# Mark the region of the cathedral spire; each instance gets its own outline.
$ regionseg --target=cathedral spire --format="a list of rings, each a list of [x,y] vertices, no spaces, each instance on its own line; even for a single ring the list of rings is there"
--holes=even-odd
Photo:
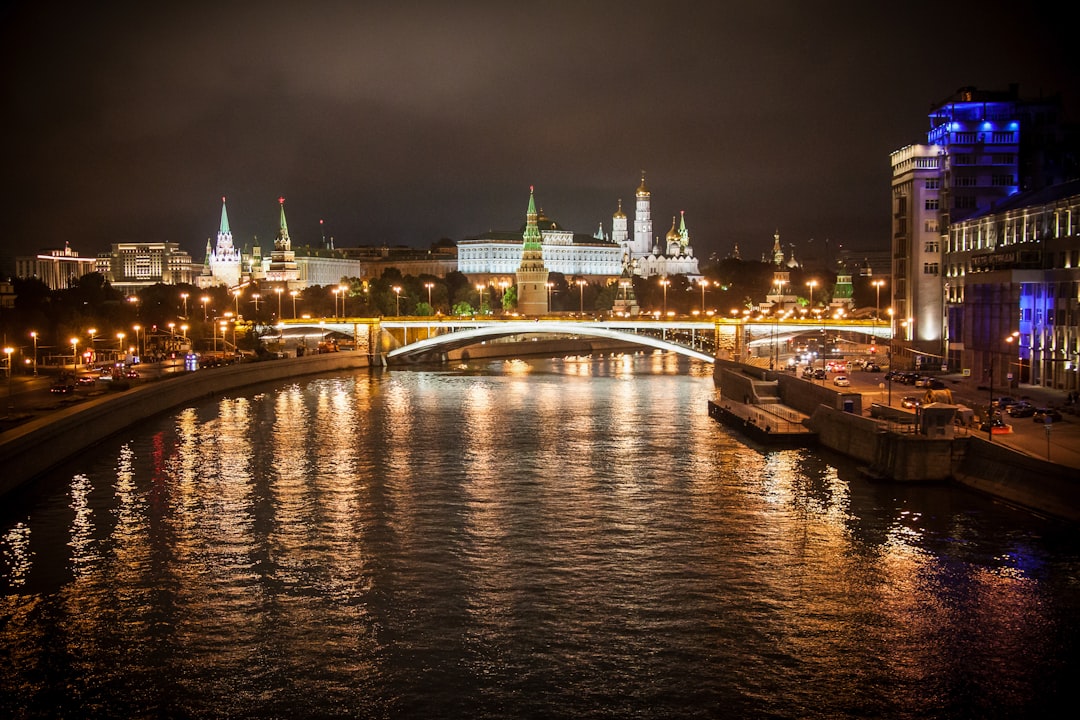
[[[538,226],[538,214],[536,210],[534,195],[534,188],[530,185],[530,195],[526,217],[527,222],[525,230],[523,234],[524,250],[541,250],[542,246],[542,236]]]

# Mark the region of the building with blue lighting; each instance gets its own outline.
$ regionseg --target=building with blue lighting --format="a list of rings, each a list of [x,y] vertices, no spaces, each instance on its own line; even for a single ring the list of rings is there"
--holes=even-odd
[[[892,182],[892,281],[891,296],[894,328],[893,363],[900,367],[937,368],[950,366],[950,334],[944,268],[950,225],[987,213],[1019,191],[1046,187],[1067,178],[1062,164],[1054,161],[1055,129],[1061,126],[1059,99],[1022,100],[1015,85],[1004,91],[984,91],[963,87],[953,95],[931,106],[926,142],[901,148],[891,154]],[[957,361],[963,348],[958,347],[952,357]],[[955,292],[955,282],[948,287]]]
[[[943,268],[949,365],[958,367],[989,386],[1003,389],[1021,383],[1068,391],[1080,390],[1078,367],[1080,360],[1080,180],[1013,195],[990,211],[951,223],[946,242]]]

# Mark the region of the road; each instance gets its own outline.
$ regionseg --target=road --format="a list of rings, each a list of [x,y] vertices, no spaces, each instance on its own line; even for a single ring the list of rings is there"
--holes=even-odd
[[[1011,418],[1006,415],[1004,420],[1013,428],[1011,433],[992,435],[975,430],[971,432],[1034,457],[1071,467],[1080,468],[1080,416],[1063,413],[1062,421],[1048,425],[1037,423],[1030,418]],[[838,388],[862,393],[864,414],[868,415],[871,403],[879,403],[900,409],[903,397],[923,398],[926,389],[884,380],[884,372],[872,373],[853,370],[845,374],[851,381],[850,388]],[[960,375],[937,375],[952,393],[954,402],[972,408],[977,414],[988,406],[991,396],[988,388]],[[1027,399],[1038,407],[1051,406],[1062,407],[1065,403],[1065,393],[1034,386],[1023,386],[997,389],[995,396],[1008,395],[1020,399]],[[825,381],[814,381],[834,388],[833,381],[838,373],[829,373]]]

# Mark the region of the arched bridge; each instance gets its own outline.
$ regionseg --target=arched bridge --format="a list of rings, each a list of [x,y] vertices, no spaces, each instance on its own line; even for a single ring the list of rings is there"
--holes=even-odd
[[[757,320],[740,318],[662,319],[646,316],[636,319],[609,319],[552,317],[530,318],[434,317],[333,318],[285,320],[278,326],[284,337],[323,337],[330,333],[353,338],[356,348],[385,357],[388,362],[443,358],[450,351],[493,340],[515,337],[526,343],[540,336],[607,339],[677,353],[712,363],[720,353],[735,357],[750,353],[750,349],[812,332],[855,332],[885,340],[892,336],[889,324],[863,320]]]

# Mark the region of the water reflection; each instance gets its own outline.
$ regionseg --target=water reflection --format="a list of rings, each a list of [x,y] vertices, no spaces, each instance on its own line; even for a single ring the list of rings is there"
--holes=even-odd
[[[305,379],[184,408],[90,454],[57,482],[63,491],[38,498],[1,527],[3,613],[0,641],[12,660],[0,673],[0,709],[13,716],[93,715],[97,702],[130,716],[467,716],[808,717],[1035,715],[1064,694],[1077,645],[1077,540],[1038,519],[951,488],[867,484],[845,460],[815,451],[754,449],[706,416],[710,369],[659,352],[524,362],[497,361],[460,370],[378,372]]]

